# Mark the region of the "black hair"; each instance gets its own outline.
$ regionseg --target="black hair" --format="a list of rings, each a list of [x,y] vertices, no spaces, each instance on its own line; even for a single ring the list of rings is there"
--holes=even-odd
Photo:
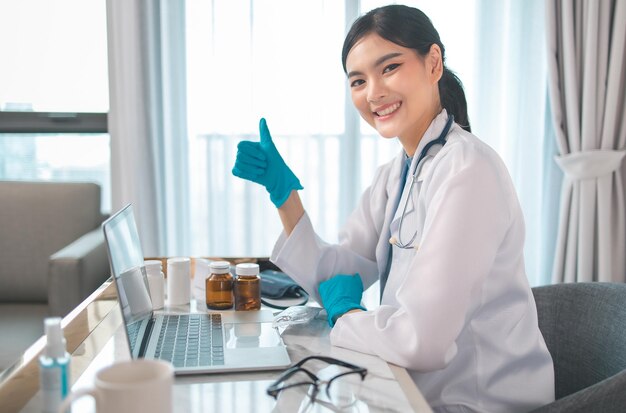
[[[352,25],[344,41],[342,52],[342,63],[344,72],[347,72],[346,65],[347,56],[350,51],[359,40],[368,34],[375,33],[384,39],[404,47],[415,50],[418,55],[423,57],[428,54],[432,45],[437,44],[441,51],[443,68],[443,72],[438,84],[441,106],[454,116],[455,121],[464,129],[471,132],[465,95],[461,81],[455,74],[445,66],[445,49],[436,30],[431,21],[421,10],[403,5],[390,5],[371,10],[357,19]]]

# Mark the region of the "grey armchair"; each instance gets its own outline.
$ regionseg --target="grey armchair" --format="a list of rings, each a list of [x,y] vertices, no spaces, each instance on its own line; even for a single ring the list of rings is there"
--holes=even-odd
[[[533,411],[538,413],[569,412],[601,413],[626,412],[626,284],[608,283],[572,283],[532,288],[538,310],[539,326],[554,361],[556,401]]]
[[[0,371],[13,363],[22,351],[43,334],[43,318],[50,315],[64,316],[108,278],[109,270],[102,232],[99,226],[105,217],[100,213],[101,193],[98,184],[80,183],[19,182],[0,181]]]

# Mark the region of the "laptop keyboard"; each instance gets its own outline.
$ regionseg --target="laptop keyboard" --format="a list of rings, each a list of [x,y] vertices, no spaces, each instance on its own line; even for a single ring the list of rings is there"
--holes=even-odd
[[[209,314],[173,315],[165,316],[156,349],[155,358],[169,361],[176,367],[189,367],[219,365],[224,365],[223,336],[221,314]]]

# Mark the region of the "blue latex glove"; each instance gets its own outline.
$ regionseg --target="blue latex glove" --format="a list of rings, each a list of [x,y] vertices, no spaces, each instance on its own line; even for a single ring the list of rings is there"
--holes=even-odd
[[[329,324],[332,328],[338,318],[347,312],[353,309],[367,310],[360,304],[363,292],[363,284],[360,276],[358,273],[354,275],[348,275],[338,274],[319,284],[319,291],[323,305],[327,312]]]
[[[231,172],[236,176],[263,185],[269,193],[271,200],[277,208],[283,205],[289,196],[292,190],[298,190],[303,189],[298,179],[286,164],[279,153],[273,142],[265,119],[261,118],[259,126],[260,134],[260,142],[244,141],[239,142],[237,155],[235,164]]]

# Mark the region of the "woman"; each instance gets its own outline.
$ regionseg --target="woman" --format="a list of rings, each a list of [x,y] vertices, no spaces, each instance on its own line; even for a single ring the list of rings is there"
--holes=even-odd
[[[342,58],[353,101],[361,116],[385,138],[398,138],[404,150],[395,159],[380,168],[341,233],[339,245],[329,245],[317,237],[296,191],[303,187],[275,148],[265,121],[260,122],[261,142],[240,142],[233,174],[264,185],[277,208],[284,228],[272,254],[272,260],[322,303],[328,314],[332,344],[375,355],[408,369],[415,382],[435,411],[524,412],[554,400],[553,364],[538,326],[535,303],[526,278],[523,259],[524,225],[522,213],[506,167],[492,149],[471,134],[463,90],[457,77],[445,67],[444,48],[432,23],[420,10],[403,6],[389,6],[375,9],[355,21],[344,42]],[[381,305],[369,312],[360,303],[363,290],[380,279]]]

